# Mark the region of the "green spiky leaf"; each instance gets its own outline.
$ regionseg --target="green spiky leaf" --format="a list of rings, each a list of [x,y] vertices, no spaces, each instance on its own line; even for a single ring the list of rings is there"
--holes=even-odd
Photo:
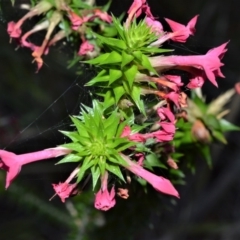
[[[128,54],[124,51],[122,51],[122,61],[121,68],[122,68],[128,64],[133,61],[134,57],[132,55]]]
[[[106,169],[110,172],[112,173],[118,177],[123,181],[125,182],[125,180],[119,167],[120,166],[118,166],[114,164],[106,164]]]
[[[128,84],[130,88],[131,89],[133,85],[133,83],[135,79],[135,77],[137,73],[137,67],[136,65],[132,65],[132,66],[124,71],[124,75],[127,80]]]
[[[92,176],[93,188],[92,189],[94,190],[100,176],[100,170],[98,166],[92,166],[91,169]]]
[[[240,127],[237,126],[231,123],[224,119],[220,119],[219,121],[221,129],[223,132],[228,131],[239,131],[240,129]]]
[[[227,144],[227,141],[224,135],[219,131],[212,130],[214,131],[211,132],[214,138],[215,138],[224,144]]]
[[[80,156],[78,156],[74,154],[69,154],[66,156],[58,162],[57,161],[56,165],[59,164],[71,162],[78,162],[83,158]]]
[[[114,69],[110,69],[109,72],[109,81],[108,85],[110,85],[114,82],[120,78],[121,78],[122,74],[122,71],[120,70]]]

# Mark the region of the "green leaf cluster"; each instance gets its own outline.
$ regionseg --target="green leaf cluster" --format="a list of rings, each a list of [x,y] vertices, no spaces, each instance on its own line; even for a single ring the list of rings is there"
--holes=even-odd
[[[94,189],[100,176],[104,174],[106,170],[114,174],[122,180],[124,181],[124,179],[119,166],[124,166],[126,163],[119,154],[119,153],[136,144],[130,141],[126,138],[122,138],[121,135],[126,122],[122,122],[118,113],[117,110],[113,111],[107,118],[104,113],[105,109],[103,104],[93,99],[93,108],[83,106],[80,116],[71,117],[73,123],[76,130],[71,132],[67,131],[60,131],[72,141],[60,146],[71,149],[72,153],[63,158],[63,159],[57,163],[80,162],[80,170],[78,174],[77,182],[81,181],[87,172],[91,171],[92,175],[93,187]]]
[[[129,27],[121,25],[120,21],[113,17],[113,24],[118,35],[114,38],[104,36],[96,35],[100,45],[104,48],[106,52],[97,57],[86,62],[100,68],[99,74],[89,82],[86,84],[89,86],[98,86],[100,89],[98,94],[104,97],[104,102],[107,107],[114,105],[118,105],[121,99],[127,99],[135,104],[140,111],[144,114],[144,105],[141,99],[141,90],[144,83],[136,82],[136,76],[139,72],[148,74],[153,73],[157,75],[157,73],[150,63],[148,56],[154,54],[166,52],[170,50],[160,49],[155,47],[151,47],[150,44],[159,38],[143,20],[137,23],[135,19]]]
[[[187,162],[187,167],[191,169],[193,173],[195,170],[195,163],[196,153],[199,153],[206,161],[209,167],[213,166],[210,153],[210,143],[217,141],[226,144],[227,142],[224,133],[228,131],[239,131],[240,128],[236,126],[228,121],[222,118],[221,116],[224,111],[223,107],[226,101],[226,93],[222,95],[209,104],[206,103],[204,98],[199,96],[193,92],[192,97],[189,101],[188,113],[189,122],[186,122],[182,119],[178,120],[176,126],[178,130],[175,135],[173,143],[177,153],[184,152],[184,161]],[[210,138],[208,142],[202,142],[193,137],[192,133],[192,129],[193,125],[196,120],[200,120],[203,124],[209,133]],[[212,111],[214,108],[215,114]],[[217,103],[216,107],[213,106]]]

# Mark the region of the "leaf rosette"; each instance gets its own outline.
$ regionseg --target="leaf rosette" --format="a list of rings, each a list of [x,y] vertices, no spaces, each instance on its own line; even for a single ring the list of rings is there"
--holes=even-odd
[[[92,172],[93,188],[94,189],[98,181],[99,177],[103,175],[107,171],[111,172],[124,181],[124,179],[119,166],[125,166],[126,163],[119,154],[121,152],[136,144],[136,143],[128,140],[127,138],[121,137],[121,135],[126,123],[122,121],[117,111],[112,112],[110,116],[105,117],[104,113],[105,109],[102,103],[95,100],[94,99],[92,108],[85,106],[82,107],[81,115],[72,117],[71,118],[76,131],[60,131],[72,141],[61,146],[72,150],[71,154],[69,154],[57,163],[80,162],[80,170],[77,177],[77,182],[80,182],[85,175],[90,171]]]

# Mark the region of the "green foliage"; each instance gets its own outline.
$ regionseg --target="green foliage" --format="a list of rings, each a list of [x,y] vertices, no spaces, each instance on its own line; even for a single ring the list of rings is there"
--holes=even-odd
[[[127,163],[120,157],[119,153],[136,144],[130,141],[126,138],[122,138],[121,135],[126,122],[121,121],[120,116],[116,110],[111,113],[108,117],[105,116],[105,105],[95,100],[94,99],[92,108],[85,106],[82,107],[81,115],[79,116],[71,117],[73,123],[77,131],[70,132],[62,131],[63,134],[69,138],[72,142],[61,145],[73,151],[57,163],[80,162],[80,170],[78,174],[78,181],[79,183],[89,170],[92,172],[93,189],[94,189],[100,177],[107,170],[111,172],[124,181],[121,171],[119,166],[123,166]]]
[[[145,113],[145,108],[140,96],[141,96],[141,90],[144,84],[136,81],[137,74],[146,72],[158,75],[154,68],[152,67],[148,58],[149,55],[166,52],[169,50],[152,47],[149,44],[157,40],[158,36],[152,32],[151,28],[143,20],[137,23],[135,19],[129,27],[121,24],[120,21],[113,17],[113,28],[115,28],[117,32],[117,36],[114,38],[94,34],[106,52],[93,59],[86,61],[88,63],[99,67],[100,71],[98,75],[86,84],[88,86],[95,86],[99,87],[99,92],[96,93],[104,97],[104,102],[108,108],[113,105],[119,105],[119,101],[126,99],[134,103],[139,110],[143,113]]]
[[[178,153],[184,153],[184,156],[178,156],[180,157],[173,156],[174,160],[179,160],[181,163],[181,158],[187,163],[187,167],[191,169],[192,172],[195,172],[195,165],[194,159],[200,155],[205,159],[208,166],[212,168],[212,162],[210,148],[210,144],[217,141],[227,145],[227,141],[224,135],[225,132],[230,131],[239,131],[240,128],[222,118],[222,114],[226,110],[222,109],[232,95],[231,89],[229,91],[220,96],[211,103],[206,103],[203,97],[199,97],[193,90],[192,97],[189,101],[189,106],[186,110],[188,114],[188,122],[186,122],[182,119],[179,119],[176,125],[177,129],[174,139],[173,143],[175,147],[175,151]],[[195,130],[206,133],[205,139],[201,139],[194,135],[193,128],[195,128],[194,123],[199,120],[202,124]]]

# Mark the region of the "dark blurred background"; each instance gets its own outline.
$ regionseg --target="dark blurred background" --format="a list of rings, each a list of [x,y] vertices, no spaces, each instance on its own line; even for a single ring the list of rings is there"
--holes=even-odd
[[[212,146],[213,168],[209,169],[204,161],[196,160],[197,169],[196,174],[186,173],[186,185],[178,187],[181,196],[181,200],[174,200],[151,191],[147,195],[140,190],[127,201],[118,200],[116,207],[107,213],[101,213],[93,208],[93,196],[87,192],[64,205],[57,198],[49,203],[48,199],[54,194],[50,184],[65,180],[73,166],[54,166],[55,161],[34,164],[24,167],[19,176],[7,191],[3,190],[5,172],[1,174],[0,209],[0,239],[24,240],[33,239],[63,239],[106,240],[110,239],[121,240],[169,240],[190,239],[213,240],[240,240],[240,135],[237,131],[227,135],[229,144],[225,146],[219,144]],[[72,57],[72,49],[63,43],[57,44],[44,59],[45,64],[39,73],[35,74],[36,66],[31,63],[32,59],[30,51],[20,48],[16,51],[17,44],[9,42],[9,38],[6,31],[7,22],[18,19],[23,15],[23,11],[12,7],[9,0],[1,0],[2,10],[0,17],[0,71],[1,75],[0,88],[0,147],[18,153],[29,152],[55,146],[64,142],[64,137],[57,131],[66,129],[69,125],[69,115],[78,113],[80,103],[87,104],[90,98],[88,90],[83,85],[95,74],[92,69],[82,67],[82,75],[76,76],[74,68],[67,69],[67,61]],[[206,82],[203,91],[208,101],[234,86],[240,79],[240,13],[240,1],[234,0],[180,0],[164,0],[158,1],[148,0],[154,15],[160,18],[166,17],[185,24],[196,14],[200,14],[195,36],[190,38],[186,44],[174,44],[177,53],[189,54],[204,53],[208,50],[230,40],[228,51],[223,60],[225,64],[223,71],[227,78],[218,80],[219,85],[218,89]],[[240,97],[235,96],[229,106],[231,113],[227,116],[228,120],[239,126],[240,122]],[[111,11],[118,16],[131,5],[132,0],[112,0]],[[96,1],[99,5],[106,4],[106,0]],[[33,21],[26,24],[26,28],[31,28]],[[40,33],[37,37],[42,38]]]

